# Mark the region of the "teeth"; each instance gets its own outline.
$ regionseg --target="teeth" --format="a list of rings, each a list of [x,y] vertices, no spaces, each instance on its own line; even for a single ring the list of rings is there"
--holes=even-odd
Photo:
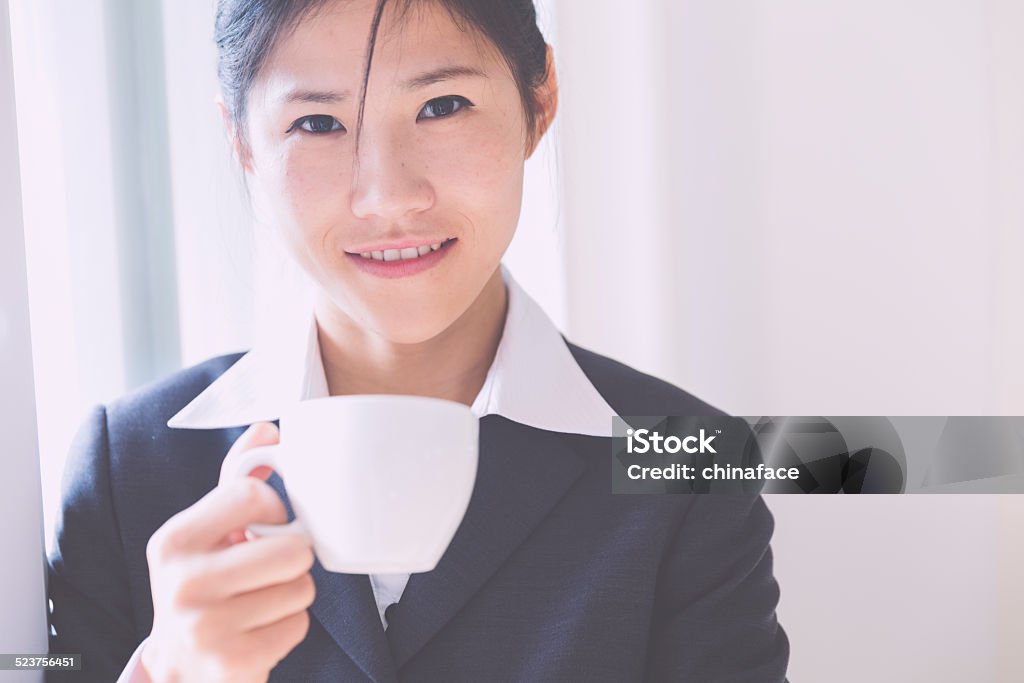
[[[436,251],[445,243],[449,241],[448,239],[441,243],[426,245],[422,245],[418,247],[409,247],[401,249],[388,249],[380,251],[363,252],[359,254],[362,258],[370,258],[380,261],[391,261],[415,259],[432,251]]]

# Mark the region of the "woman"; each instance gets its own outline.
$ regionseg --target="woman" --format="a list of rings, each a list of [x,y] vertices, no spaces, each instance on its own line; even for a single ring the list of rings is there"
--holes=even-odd
[[[277,231],[289,254],[316,285],[306,327],[288,325],[293,341],[208,361],[94,411],[73,446],[49,577],[53,653],[82,653],[83,672],[62,674],[69,680],[210,681],[578,680],[781,681],[788,659],[788,640],[774,617],[778,596],[769,546],[774,521],[760,497],[611,495],[607,456],[611,415],[719,415],[719,411],[674,387],[568,343],[499,263],[519,219],[524,165],[556,114],[557,89],[550,51],[539,32],[531,0],[220,0],[217,15],[221,111],[258,218]],[[293,537],[247,538],[246,524],[287,522],[291,508],[279,477],[266,470],[217,487],[219,465],[227,452],[277,442],[276,412],[283,401],[328,395],[371,393],[418,394],[463,402],[480,417],[480,464],[473,496],[462,525],[435,571],[409,576],[326,573],[305,543]]]

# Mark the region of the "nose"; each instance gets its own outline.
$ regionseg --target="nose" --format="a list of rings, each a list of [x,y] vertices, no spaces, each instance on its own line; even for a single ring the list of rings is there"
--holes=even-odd
[[[376,217],[392,221],[408,214],[426,210],[434,204],[434,194],[432,186],[419,170],[419,166],[408,148],[398,135],[388,135],[382,131],[370,132],[364,128],[355,160],[351,205],[352,213],[358,218]]]

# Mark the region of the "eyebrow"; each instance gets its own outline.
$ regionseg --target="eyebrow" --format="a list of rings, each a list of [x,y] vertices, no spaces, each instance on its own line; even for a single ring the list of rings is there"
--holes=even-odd
[[[487,74],[478,68],[458,65],[441,68],[422,73],[407,80],[402,85],[407,90],[413,90],[429,86],[436,83],[463,77],[469,77],[488,78]],[[328,90],[324,91],[304,89],[297,89],[287,93],[283,99],[287,102],[298,102],[324,104],[336,104],[351,98],[350,90],[339,91]]]
[[[476,77],[487,78],[487,74],[475,67],[465,66],[460,66],[445,67],[423,73],[405,81],[403,85],[406,90],[412,90],[428,86],[443,81],[450,80],[461,77]]]
[[[301,102],[325,104],[334,104],[348,99],[352,94],[348,91],[321,91],[300,89],[291,91],[284,98],[286,102]]]

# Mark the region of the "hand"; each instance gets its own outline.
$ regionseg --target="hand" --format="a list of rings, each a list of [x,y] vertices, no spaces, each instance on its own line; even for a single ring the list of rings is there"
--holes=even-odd
[[[245,527],[251,523],[284,524],[288,513],[274,490],[264,482],[272,470],[259,466],[250,475],[223,483],[187,509],[172,517],[152,535],[147,547],[154,611],[154,626],[141,654],[142,665],[154,683],[267,682],[270,670],[305,638],[309,625],[308,608],[315,598],[315,586],[310,572],[315,556],[307,540],[297,536],[276,536],[246,540]],[[232,452],[278,443],[278,431],[272,423],[255,423],[232,445]]]

